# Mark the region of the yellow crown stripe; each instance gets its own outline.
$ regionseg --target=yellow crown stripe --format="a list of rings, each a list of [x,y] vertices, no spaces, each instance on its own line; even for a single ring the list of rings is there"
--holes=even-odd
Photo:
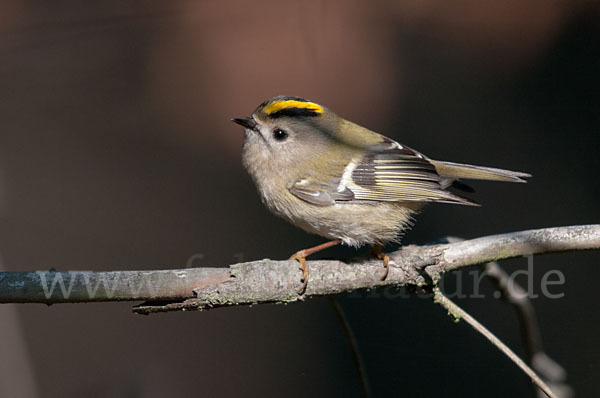
[[[323,113],[323,109],[320,105],[310,102],[306,102],[294,100],[281,100],[277,101],[274,101],[268,104],[263,110],[268,116],[284,109],[294,108],[298,108],[307,109],[313,111],[317,113]]]

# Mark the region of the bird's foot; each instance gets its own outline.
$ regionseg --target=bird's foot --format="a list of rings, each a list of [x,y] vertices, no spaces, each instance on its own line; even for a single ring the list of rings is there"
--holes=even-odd
[[[381,244],[375,244],[372,248],[372,254],[377,258],[381,260],[383,260],[384,270],[380,278],[380,280],[384,281],[387,277],[389,272],[389,256],[384,253],[383,253]]]
[[[298,290],[298,294],[303,294],[306,289],[308,280],[309,272],[308,266],[306,263],[306,257],[314,253],[319,251],[341,243],[341,239],[336,239],[317,246],[306,249],[301,250],[297,252],[288,259],[291,260],[297,260],[299,263],[299,268],[302,272],[301,280],[302,284],[301,288]]]
[[[306,289],[307,283],[308,281],[309,271],[308,267],[306,263],[306,250],[300,250],[290,257],[289,260],[297,260],[299,263],[299,268],[302,272],[301,281],[302,285],[298,291],[298,294],[303,294]]]

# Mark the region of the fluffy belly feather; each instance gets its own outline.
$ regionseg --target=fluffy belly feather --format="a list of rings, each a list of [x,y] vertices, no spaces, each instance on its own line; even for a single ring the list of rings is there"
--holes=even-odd
[[[412,216],[423,204],[411,204],[395,202],[359,203],[339,203],[333,206],[320,207],[303,201],[290,194],[283,196],[290,201],[294,201],[293,206],[272,201],[265,198],[265,203],[271,211],[304,230],[331,239],[340,239],[347,245],[355,247],[368,244],[395,242],[400,239],[402,231],[411,226]]]

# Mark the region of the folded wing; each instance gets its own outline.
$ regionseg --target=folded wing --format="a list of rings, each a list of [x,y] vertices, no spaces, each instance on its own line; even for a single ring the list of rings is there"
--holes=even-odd
[[[295,184],[290,190],[296,196],[311,203],[322,206],[332,205],[336,203],[363,201],[410,202],[438,202],[471,205],[477,205],[476,203],[445,190],[441,183],[445,178],[439,175],[434,164],[422,154],[389,140],[373,147],[368,151],[357,152],[357,156],[346,166],[341,176],[334,177],[325,182],[303,179]]]

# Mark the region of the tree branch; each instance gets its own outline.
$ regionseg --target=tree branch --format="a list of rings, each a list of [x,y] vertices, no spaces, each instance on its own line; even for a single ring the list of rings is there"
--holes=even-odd
[[[490,278],[504,299],[513,305],[519,317],[523,344],[527,354],[526,359],[530,366],[557,396],[563,398],[569,398],[574,396],[574,391],[566,382],[567,374],[565,369],[546,354],[543,348],[541,335],[533,304],[524,289],[516,283],[511,284],[509,274],[501,268],[498,263],[492,262],[485,265],[485,275]],[[545,396],[545,392],[539,386],[538,396]]]
[[[459,306],[444,295],[438,287],[434,287],[434,301],[438,303],[447,309],[448,313],[453,315],[457,319],[463,319],[478,332],[487,339],[503,353],[527,375],[531,378],[532,382],[541,389],[546,396],[552,398],[559,398],[542,379],[522,360],[507,346],[485,327]]]
[[[453,243],[428,246],[406,246],[390,254],[390,273],[385,281],[378,280],[383,267],[380,260],[357,260],[349,263],[329,260],[309,261],[310,277],[307,289],[303,295],[296,293],[301,283],[297,261],[281,261],[265,260],[234,264],[226,268],[202,268],[152,271],[74,272],[40,271],[34,272],[0,272],[0,303],[51,303],[110,301],[150,301],[134,308],[134,312],[144,314],[169,311],[206,309],[225,306],[297,301],[312,296],[336,294],[361,289],[388,286],[426,285],[429,281],[421,275],[423,269],[435,282],[444,273],[465,267],[524,255],[600,248],[600,225],[585,225],[532,230],[496,235]]]

